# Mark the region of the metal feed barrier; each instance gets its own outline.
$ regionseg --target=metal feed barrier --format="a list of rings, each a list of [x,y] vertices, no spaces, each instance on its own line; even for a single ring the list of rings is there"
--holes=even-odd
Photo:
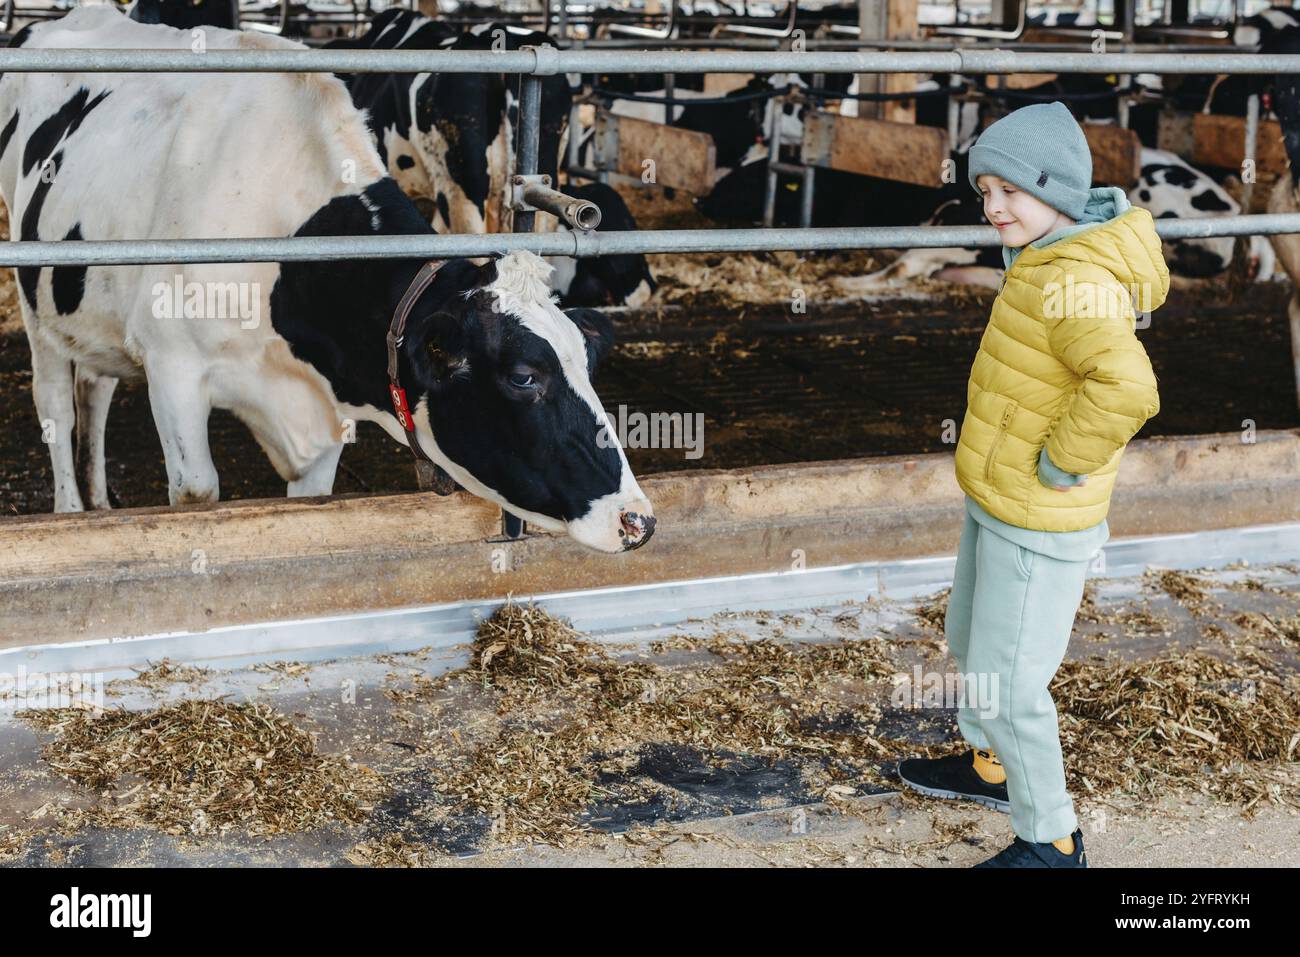
[[[528,205],[521,197],[544,195],[537,181],[541,77],[565,73],[945,73],[956,75],[1027,73],[1131,74],[1135,73],[1256,74],[1300,73],[1300,55],[1197,52],[1104,54],[974,49],[914,52],[846,51],[711,51],[560,49],[546,46],[509,51],[392,50],[285,50],[193,51],[0,49],[0,72],[69,72],[512,73],[521,75],[517,172],[514,234],[412,236],[13,242],[0,249],[0,266],[38,266],[295,261],[348,259],[478,257],[525,249],[539,254],[583,257],[627,253],[811,250],[1000,245],[994,227],[771,228],[727,230],[657,230],[599,233],[579,228],[566,233],[532,234],[535,210],[550,205]],[[1300,232],[1300,213],[1156,221],[1158,234],[1168,240]],[[507,533],[520,534],[522,524],[507,519]]]
[[[511,51],[377,50],[288,50],[192,51],[0,49],[0,72],[100,72],[513,73],[520,75],[520,112],[517,175],[536,176],[540,111],[540,77],[564,73],[751,73],[762,72],[999,74],[1039,72],[1105,74],[1139,73],[1254,74],[1300,73],[1300,54],[1142,53],[1090,54],[957,49],[945,52],[557,50],[551,47],[532,47]],[[773,228],[726,230],[652,230],[618,233],[532,234],[528,208],[516,220],[516,234],[454,234],[402,237],[293,237],[283,238],[11,242],[0,250],[0,266],[148,264],[183,262],[265,262],[360,258],[482,256],[524,249],[544,255],[595,256],[622,253],[645,253],[849,249],[1000,245],[994,227]],[[1158,221],[1156,230],[1164,239],[1179,239],[1300,232],[1300,213]]]

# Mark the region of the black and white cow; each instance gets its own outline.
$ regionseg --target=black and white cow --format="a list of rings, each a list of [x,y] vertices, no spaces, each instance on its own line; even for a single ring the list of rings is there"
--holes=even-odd
[[[622,305],[635,308],[646,304],[657,287],[643,254],[622,254],[577,259],[573,257],[546,257],[555,269],[552,283],[565,307]],[[634,231],[638,226],[621,195],[608,184],[595,182],[590,184],[564,186],[563,193],[597,204],[602,213],[600,231]]]
[[[1288,160],[1288,168],[1285,174],[1279,176],[1269,196],[1267,211],[1274,214],[1300,214],[1300,74],[1283,74],[1272,77],[1269,91],[1272,108],[1278,119]],[[1276,252],[1280,265],[1292,282],[1293,292],[1288,304],[1288,315],[1291,333],[1292,353],[1297,383],[1300,383],[1300,234],[1273,234],[1268,238]],[[1280,30],[1261,41],[1261,53],[1300,54],[1300,26]]]
[[[32,351],[34,398],[50,442],[58,512],[83,508],[73,464],[73,427],[101,431],[116,379],[146,380],[173,504],[214,501],[220,490],[206,435],[210,409],[229,409],[249,427],[294,496],[329,494],[350,421],[374,421],[400,443],[407,442],[390,404],[385,341],[391,315],[421,266],[417,261],[385,261],[19,268],[20,306]],[[386,172],[363,121],[340,80],[320,74],[173,74],[164,85],[152,74],[7,73],[0,81],[0,190],[21,240],[428,234],[428,225]],[[419,443],[461,486],[544,528],[610,553],[647,541],[655,521],[590,381],[611,339],[609,323],[591,312],[566,316],[553,302],[547,263],[532,254],[515,253],[483,264],[450,259],[414,305],[399,355],[398,374],[411,408]],[[133,22],[105,6],[88,6],[22,30],[13,42],[33,48],[188,49],[189,32]],[[303,49],[290,40],[212,28],[208,49]],[[106,506],[102,457],[89,478],[91,506]],[[74,390],[73,363],[89,387]]]
[[[355,105],[365,111],[381,157],[405,194],[433,202],[435,229],[440,232],[473,233],[496,232],[508,227],[507,208],[514,163],[518,76],[503,74],[377,74],[343,75]],[[487,22],[462,33],[449,25],[406,10],[391,8],[374,18],[367,33],[356,39],[330,41],[326,48],[397,49],[515,50],[524,45],[554,44],[545,34]],[[556,184],[572,98],[566,76],[556,75],[542,80],[538,172],[548,174]]]
[[[344,77],[355,104],[364,111],[390,173],[409,196],[430,201],[437,231],[476,233],[506,229],[509,186],[515,167],[516,77],[512,75],[361,74]],[[389,9],[375,18],[366,34],[356,39],[332,41],[330,48],[371,49],[516,49],[523,44],[542,45],[551,42],[546,35],[488,23],[462,33],[444,23],[405,10]],[[654,287],[644,255],[618,257],[618,262],[585,261],[556,257],[550,259],[561,277],[581,276],[583,280],[572,294],[567,281],[557,284],[564,306],[618,305],[640,307]],[[565,147],[571,95],[565,76],[543,79],[538,171],[558,182],[559,161]],[[603,205],[601,230],[637,228],[625,204],[614,194]],[[545,225],[556,226],[551,217],[541,217]]]
[[[1191,166],[1175,154],[1144,147],[1141,152],[1141,171],[1139,183],[1128,193],[1132,202],[1149,210],[1156,219],[1234,216],[1240,214],[1240,204],[1207,174]],[[1235,241],[1234,237],[1208,237],[1165,242],[1165,255],[1172,274],[1190,279],[1212,278],[1227,270],[1231,263]],[[1248,242],[1252,277],[1266,280],[1272,277],[1276,265],[1273,250],[1265,236],[1251,236]]]
[[[611,82],[611,78],[600,78],[600,87],[620,91],[625,90],[665,101],[653,102],[613,97],[609,107],[611,113],[650,121],[708,134],[715,144],[716,181],[720,181],[736,168],[764,159],[768,154],[768,138],[774,110],[780,110],[780,130],[782,143],[799,143],[802,139],[803,104],[783,102],[767,95],[777,88],[807,85],[800,75],[790,73],[753,77],[743,86],[721,95],[687,87],[675,87],[670,120],[665,89],[661,86],[649,89],[640,81],[634,84]],[[580,154],[584,163],[590,167],[593,130],[588,130]],[[698,100],[722,102],[694,102]]]
[[[1248,96],[1262,92],[1268,80],[1266,76],[1243,74],[1199,75],[1165,78],[1169,105],[1176,109],[1230,116],[1246,115]],[[1263,10],[1237,23],[1233,30],[1232,39],[1234,45],[1248,50],[1258,48],[1260,52],[1269,52],[1278,36],[1300,25],[1300,12],[1287,7],[1275,6]],[[1268,113],[1265,106],[1261,113],[1261,119]]]
[[[1172,153],[1146,148],[1141,152],[1141,174],[1138,182],[1127,194],[1132,203],[1147,209],[1158,219],[1237,215],[1241,206],[1208,175],[1192,167]],[[835,280],[836,289],[846,294],[871,292],[888,284],[918,277],[997,288],[1003,269],[1000,247],[989,247],[919,248],[907,250],[886,267],[870,275]],[[1234,237],[1208,237],[1167,242],[1164,247],[1171,273],[1180,285],[1221,275],[1232,263]],[[926,225],[987,225],[980,197],[966,189],[941,203]],[[1273,275],[1277,256],[1264,236],[1249,238],[1248,252],[1251,278],[1268,281]],[[958,181],[965,188],[966,176],[963,168]]]

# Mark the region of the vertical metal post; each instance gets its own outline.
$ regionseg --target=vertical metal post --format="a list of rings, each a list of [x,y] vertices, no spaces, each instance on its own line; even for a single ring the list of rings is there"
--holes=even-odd
[[[782,108],[775,97],[766,101],[770,110],[768,128],[769,157],[764,197],[763,225],[767,227],[773,226],[778,173],[778,167],[780,163],[780,136]]]
[[[863,48],[873,40],[877,40],[886,36],[888,19],[887,0],[858,0],[858,14],[859,36]],[[879,93],[884,87],[881,74],[858,74],[860,93]],[[876,101],[859,101],[857,105],[857,116],[877,118],[883,114],[883,103]]]
[[[1119,29],[1122,35],[1122,43],[1126,47],[1133,42],[1135,29],[1136,0],[1113,0],[1113,27]]]
[[[531,74],[521,74],[519,83],[517,147],[515,169],[515,176],[530,176],[537,173],[539,162],[540,111],[541,105],[541,77]],[[503,510],[502,515],[502,530],[504,537],[519,538],[525,533],[526,527],[523,520]],[[515,210],[513,218],[513,233],[530,233],[534,231],[536,213],[532,210]]]
[[[956,74],[949,74],[948,114],[947,118],[948,126],[949,150],[956,150],[959,146],[961,112],[963,104],[957,97],[955,88],[961,86],[962,78]]]
[[[1257,144],[1260,114],[1260,98],[1258,94],[1251,94],[1247,101],[1245,136],[1243,147],[1243,168],[1249,162],[1250,174],[1248,180],[1242,170],[1243,183],[1241,209],[1242,214],[1250,214],[1253,197],[1254,183],[1257,175],[1256,162]]]
[[[582,129],[581,120],[581,104],[576,99],[571,103],[568,125],[568,134],[566,156],[566,169],[572,177],[572,171],[582,166],[580,150]]]
[[[805,228],[811,227],[814,202],[815,178],[815,168],[811,166],[805,166],[802,173],[800,225]]]
[[[539,161],[540,110],[541,100],[541,78],[531,74],[520,74],[519,90],[517,150],[515,168],[515,174],[525,176],[537,174]],[[512,231],[530,233],[534,231],[535,214],[532,210],[515,210]]]

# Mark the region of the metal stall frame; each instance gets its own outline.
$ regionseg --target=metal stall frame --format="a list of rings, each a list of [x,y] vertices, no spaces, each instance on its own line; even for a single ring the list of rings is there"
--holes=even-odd
[[[756,73],[761,72],[1002,74],[1024,72],[1127,74],[1150,72],[1205,74],[1230,72],[1252,74],[1300,73],[1300,55],[1208,52],[1098,54],[977,49],[916,52],[842,51],[708,51],[561,49],[545,45],[509,51],[396,50],[243,50],[233,51],[0,49],[0,72],[233,72],[372,73],[385,72],[512,73],[520,75],[520,116],[515,186],[537,177],[541,77],[565,73]],[[565,233],[532,234],[534,205],[518,200],[513,234],[411,236],[12,242],[0,248],[0,266],[33,266],[295,261],[358,258],[486,256],[526,249],[538,254],[580,257],[635,253],[857,249],[967,245],[994,246],[1001,243],[993,227],[903,227],[669,230],[599,233],[578,228]],[[1158,221],[1156,230],[1164,240],[1300,232],[1300,213]],[[1300,324],[1292,323],[1293,347],[1300,358]],[[507,531],[521,533],[522,525],[507,520]]]

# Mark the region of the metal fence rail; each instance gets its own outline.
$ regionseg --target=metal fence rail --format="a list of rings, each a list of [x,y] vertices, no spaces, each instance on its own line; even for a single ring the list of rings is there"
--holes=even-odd
[[[1134,73],[1214,74],[1227,73],[1263,75],[1300,72],[1300,54],[1214,53],[1066,53],[977,49],[936,52],[822,51],[708,51],[560,49],[547,46],[498,51],[430,50],[206,50],[0,49],[0,72],[162,72],[213,73],[237,72],[446,73],[510,73],[542,76],[560,73],[749,73],[753,72],[1002,74],[1029,73],[1123,74]]]
[[[1002,242],[992,226],[911,226],[905,227],[761,228],[627,231],[611,232],[577,231],[385,236],[83,241],[31,241],[0,244],[0,266],[84,266],[199,263],[320,261],[354,259],[480,257],[525,250],[541,255],[584,257],[641,253],[691,253],[725,251],[805,251],[851,249],[998,246]],[[1156,232],[1165,240],[1289,233],[1300,233],[1300,213],[1155,220]]]
[[[517,174],[536,174],[540,77],[562,73],[747,73],[751,72],[1000,74],[1027,72],[1126,74],[1141,72],[1271,74],[1300,72],[1300,54],[1208,53],[1067,53],[956,48],[945,52],[713,51],[558,49],[546,46],[498,51],[430,50],[214,50],[0,49],[0,72],[179,72],[192,73],[261,72],[322,73],[428,72],[521,74]],[[1001,245],[994,227],[878,227],[723,229],[532,233],[530,211],[517,214],[514,233],[387,236],[13,242],[0,249],[0,266],[117,265],[487,256],[517,250],[581,257],[615,254],[975,246]],[[1156,229],[1165,240],[1300,232],[1300,214],[1160,220]]]

